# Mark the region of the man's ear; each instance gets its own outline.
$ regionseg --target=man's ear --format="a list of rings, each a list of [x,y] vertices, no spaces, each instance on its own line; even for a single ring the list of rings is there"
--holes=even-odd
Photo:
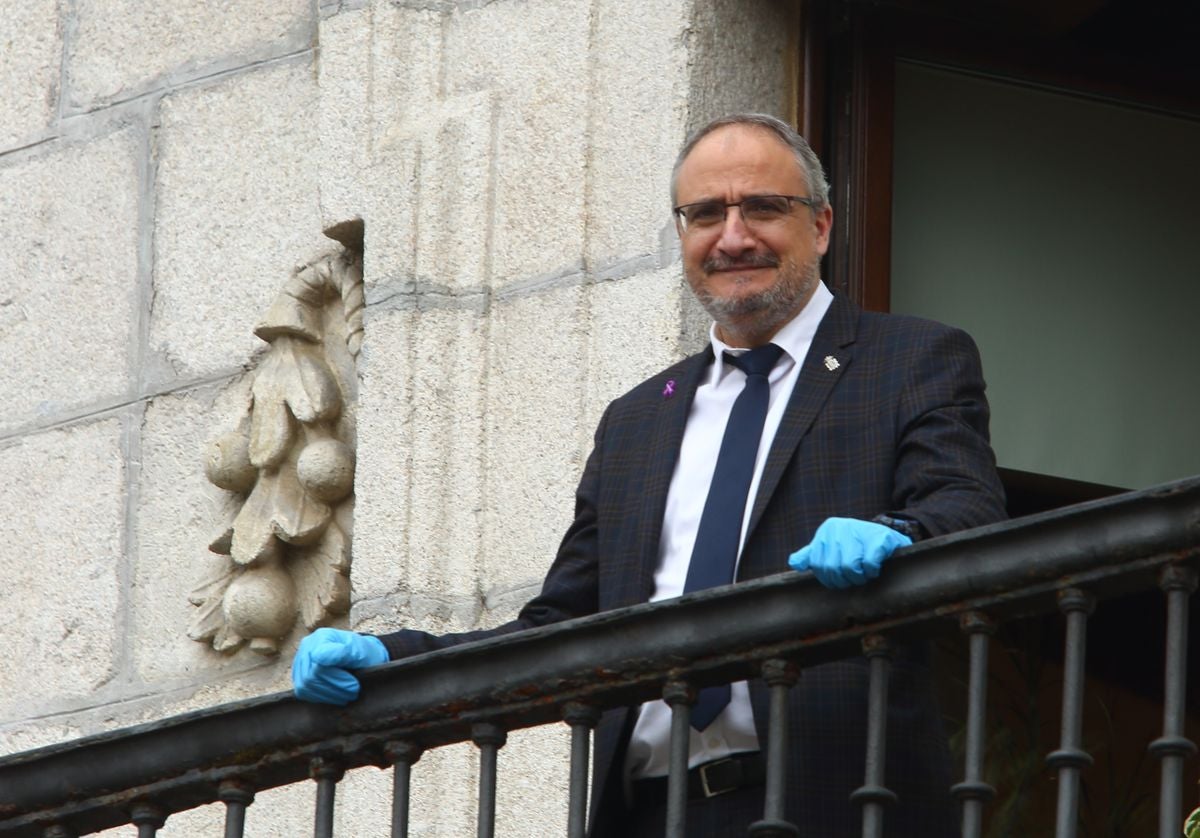
[[[824,256],[829,246],[831,229],[833,221],[832,208],[827,205],[814,213],[814,224],[816,231],[816,249],[819,254]]]

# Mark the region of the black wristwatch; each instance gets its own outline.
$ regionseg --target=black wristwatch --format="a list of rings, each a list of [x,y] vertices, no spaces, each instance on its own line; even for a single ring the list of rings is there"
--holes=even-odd
[[[874,522],[884,525],[910,538],[914,543],[926,538],[928,534],[920,523],[914,519],[904,518],[884,514],[880,514],[871,519]]]

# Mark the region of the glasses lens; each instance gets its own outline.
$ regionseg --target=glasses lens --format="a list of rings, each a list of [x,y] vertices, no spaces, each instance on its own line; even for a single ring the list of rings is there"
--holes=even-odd
[[[725,206],[722,202],[710,201],[687,205],[681,208],[685,228],[697,228],[710,227],[723,222],[725,215]]]
[[[742,214],[745,219],[752,223],[756,222],[763,223],[774,221],[787,215],[790,208],[790,201],[784,196],[756,196],[745,199],[742,203]]]

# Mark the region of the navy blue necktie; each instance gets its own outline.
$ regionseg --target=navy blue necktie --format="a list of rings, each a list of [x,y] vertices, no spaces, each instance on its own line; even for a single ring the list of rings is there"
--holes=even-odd
[[[746,373],[745,387],[734,403],[724,433],[712,481],[701,518],[684,588],[684,594],[733,582],[744,514],[763,428],[768,410],[770,389],[768,375],[784,351],[779,346],[768,344],[737,356],[724,352],[724,360]],[[730,701],[730,685],[702,688],[690,713],[692,727],[704,731]]]

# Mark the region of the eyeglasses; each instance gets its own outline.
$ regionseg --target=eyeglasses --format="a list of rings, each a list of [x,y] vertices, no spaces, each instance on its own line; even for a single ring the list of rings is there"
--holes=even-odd
[[[673,212],[677,218],[682,233],[700,230],[713,229],[723,224],[729,207],[739,207],[742,221],[749,227],[768,225],[790,215],[792,202],[803,204],[811,208],[816,206],[816,201],[810,197],[779,195],[748,196],[737,202],[726,202],[714,200],[686,204],[674,208]]]

